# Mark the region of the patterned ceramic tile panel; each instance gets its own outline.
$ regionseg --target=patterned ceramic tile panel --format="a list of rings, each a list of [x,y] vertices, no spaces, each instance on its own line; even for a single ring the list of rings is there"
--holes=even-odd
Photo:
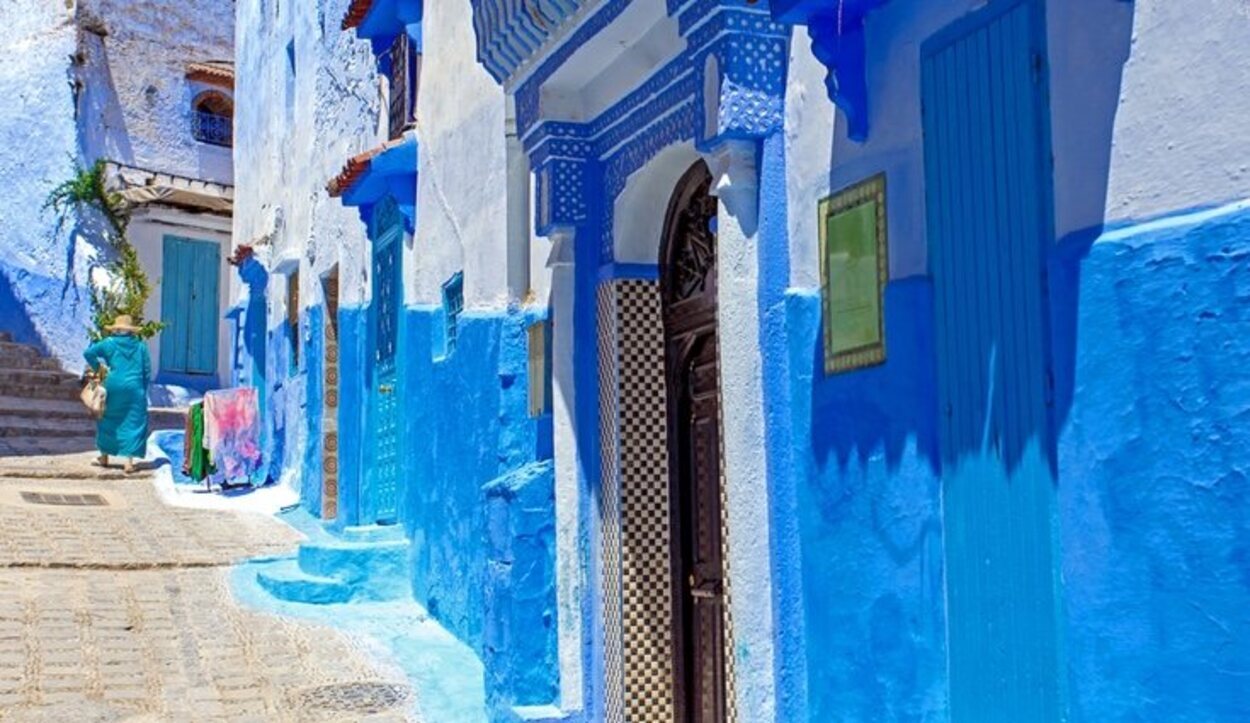
[[[601,452],[602,486],[598,509],[601,535],[601,562],[600,566],[601,606],[605,664],[605,723],[625,723],[624,694],[623,632],[621,604],[620,500],[620,476],[618,448],[616,435],[608,432],[617,428],[617,390],[615,290],[611,284],[602,284],[597,291],[597,328],[600,395],[600,427],[603,432]]]
[[[652,281],[623,280],[602,284],[598,292],[598,322],[603,481],[600,509],[604,643],[607,723],[668,723],[674,719],[672,618],[673,612],[670,548],[670,511],[667,445],[667,405],[664,372],[664,342],[659,285]],[[734,691],[733,632],[729,609],[730,579],[725,575],[725,642],[727,711],[730,723],[737,721]],[[722,545],[728,546],[725,522],[722,516]],[[727,507],[722,480],[722,511]]]
[[[616,302],[621,508],[621,536],[626,710],[628,722],[665,722],[674,720],[673,680],[673,613],[670,526],[669,476],[667,452],[667,404],[664,374],[664,340],[659,285],[651,281],[623,280],[615,282]]]
[[[323,351],[323,397],[321,421],[322,427],[322,519],[331,520],[337,516],[338,491],[338,435],[337,430],[339,399],[339,385],[338,306],[339,286],[337,269],[323,281],[324,305],[326,316],[323,330],[324,338]]]

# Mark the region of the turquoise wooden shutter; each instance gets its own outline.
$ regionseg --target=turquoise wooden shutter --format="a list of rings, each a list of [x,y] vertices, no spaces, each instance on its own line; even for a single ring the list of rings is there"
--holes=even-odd
[[[1050,464],[1052,440],[1046,390],[1049,359],[1043,281],[1050,212],[1041,5],[1030,0],[1006,0],[966,17],[925,44],[921,55],[928,234],[934,289],[941,436],[951,720],[1026,723],[1063,719],[1055,541],[1055,483]]]

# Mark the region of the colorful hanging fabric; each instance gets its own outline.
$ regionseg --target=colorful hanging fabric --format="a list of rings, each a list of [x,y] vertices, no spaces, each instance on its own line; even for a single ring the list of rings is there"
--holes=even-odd
[[[187,476],[196,481],[201,481],[216,471],[209,454],[209,450],[204,446],[204,407],[202,402],[197,402],[191,405],[187,415],[187,435],[184,447],[186,454],[184,465],[184,472]]]
[[[205,393],[203,405],[205,446],[209,449],[210,459],[228,482],[249,480],[259,468],[261,457],[259,415],[257,393],[254,388],[236,388]]]

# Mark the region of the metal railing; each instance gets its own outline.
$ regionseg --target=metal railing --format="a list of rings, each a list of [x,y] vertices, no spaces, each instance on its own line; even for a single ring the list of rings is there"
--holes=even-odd
[[[231,147],[233,143],[233,120],[231,116],[226,116],[200,111],[195,111],[192,116],[192,134],[199,141],[218,146]]]

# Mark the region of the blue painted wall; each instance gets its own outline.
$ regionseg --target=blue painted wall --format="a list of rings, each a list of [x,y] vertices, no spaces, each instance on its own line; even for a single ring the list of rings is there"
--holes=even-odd
[[[879,367],[827,377],[823,370],[820,296],[814,293],[791,293],[786,304],[789,333],[793,436],[807,657],[807,720],[931,720],[944,718],[946,690],[945,632],[942,569],[931,285],[922,277],[890,282],[885,293],[887,362]]]
[[[367,404],[367,391],[371,382],[367,363],[366,344],[369,316],[368,307],[339,307],[339,345],[340,399],[338,424],[339,448],[338,514],[333,525],[339,529],[345,526],[359,524],[360,507],[359,492],[364,473],[363,467],[366,436],[365,415]]]
[[[305,410],[303,421],[306,427],[302,467],[302,473],[299,478],[301,486],[301,502],[311,514],[319,517],[321,513],[323,476],[321,467],[322,451],[322,429],[324,382],[324,323],[325,309],[323,305],[308,307],[305,315],[308,334],[301,350],[304,360],[306,378],[305,393]]]
[[[552,484],[549,464],[537,469],[532,464],[551,459],[550,415],[535,420],[528,415],[527,327],[542,316],[514,311],[491,313],[466,312],[460,317],[455,351],[445,354],[445,316],[441,307],[408,307],[403,315],[400,395],[408,404],[402,411],[406,499],[401,517],[412,540],[413,594],[455,636],[480,652],[486,644],[487,590],[510,596],[513,601],[529,600],[520,610],[494,599],[490,610],[503,612],[492,621],[489,680],[514,680],[513,700],[555,687],[554,545],[531,538],[537,529],[554,528],[554,501],[544,501],[542,509],[499,509],[507,494],[546,499],[539,490]],[[515,553],[533,570],[512,570],[502,579],[498,569],[488,576],[488,548],[496,563]],[[491,532],[513,529],[508,543],[487,533],[488,506],[496,526]],[[502,627],[538,616],[525,626],[523,641]],[[537,650],[550,650],[549,666],[531,656]]]
[[[1053,264],[1051,276],[1058,404],[1062,416],[1058,444],[1061,540],[1070,696],[1073,720],[1243,721],[1250,706],[1250,485],[1250,211],[1250,202],[1236,207],[1104,232],[1091,246],[1088,233],[1066,240]]]
[[[556,636],[554,466],[550,460],[528,464],[485,485],[487,556],[484,612],[485,624],[482,657],[487,676],[485,688],[488,704],[497,720],[514,720],[504,712],[513,706],[546,706],[558,700],[558,668]]]

